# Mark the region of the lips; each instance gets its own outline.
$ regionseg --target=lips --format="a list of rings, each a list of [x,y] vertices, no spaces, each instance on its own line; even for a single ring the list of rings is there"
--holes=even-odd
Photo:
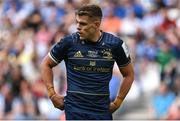
[[[80,35],[82,35],[82,33],[80,32],[77,33]]]
[[[78,32],[79,36],[84,36],[82,35],[84,34],[79,32],[79,34]]]

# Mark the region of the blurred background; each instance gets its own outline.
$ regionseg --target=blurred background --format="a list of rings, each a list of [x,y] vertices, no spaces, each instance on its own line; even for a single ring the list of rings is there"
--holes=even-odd
[[[102,30],[116,35],[123,39],[129,47],[135,71],[135,80],[129,93],[120,109],[113,114],[115,120],[122,119],[180,119],[180,0],[0,0],[0,86],[0,119],[21,120],[36,119],[40,120],[45,119],[53,119],[64,120],[64,112],[54,108],[50,100],[48,99],[46,90],[40,75],[39,66],[43,58],[48,52],[51,47],[65,35],[75,32],[76,28],[74,16],[74,10],[83,4],[90,3],[94,3],[99,4],[102,8],[104,16],[102,22]],[[56,91],[63,95],[66,95],[66,70],[63,62],[54,68],[54,80]],[[110,83],[110,97],[112,101],[115,98],[118,88],[121,83],[122,78],[116,65],[115,65],[112,79]]]

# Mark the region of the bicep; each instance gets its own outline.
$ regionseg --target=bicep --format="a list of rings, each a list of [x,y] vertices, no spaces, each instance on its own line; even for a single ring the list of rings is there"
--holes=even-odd
[[[129,63],[129,64],[123,67],[119,67],[120,71],[123,76],[124,77],[128,77],[128,76],[134,79],[134,71],[132,63]]]
[[[48,55],[43,59],[42,64],[42,66],[44,66],[52,68],[58,64]]]

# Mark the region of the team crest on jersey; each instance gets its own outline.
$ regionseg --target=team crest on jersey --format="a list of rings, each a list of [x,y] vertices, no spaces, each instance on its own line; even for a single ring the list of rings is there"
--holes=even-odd
[[[74,57],[84,57],[81,52],[82,51],[77,51],[74,55]]]
[[[90,61],[90,66],[95,66],[96,65],[96,61]]]
[[[90,57],[94,57],[92,58],[98,57],[98,51],[88,51],[87,56]]]
[[[105,49],[107,50],[103,50],[102,53],[102,57],[108,59],[112,59],[112,53],[110,49]]]

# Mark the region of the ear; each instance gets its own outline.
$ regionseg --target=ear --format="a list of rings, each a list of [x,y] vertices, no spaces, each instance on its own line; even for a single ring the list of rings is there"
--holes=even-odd
[[[101,22],[96,20],[95,22],[94,20],[94,24],[96,28],[99,28],[101,23]]]

